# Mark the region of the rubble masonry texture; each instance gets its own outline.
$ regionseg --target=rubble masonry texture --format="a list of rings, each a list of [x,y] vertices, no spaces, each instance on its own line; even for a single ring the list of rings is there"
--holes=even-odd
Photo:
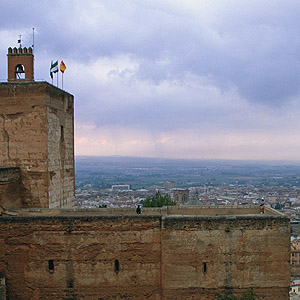
[[[0,273],[6,274],[6,293],[12,299],[142,299],[212,299],[216,292],[225,292],[229,290],[237,293],[253,288],[256,293],[270,300],[288,299],[289,285],[289,219],[283,216],[257,215],[220,216],[132,215],[117,216],[113,215],[91,215],[82,211],[82,215],[72,215],[0,217]],[[49,270],[49,261],[53,261],[54,270]],[[115,270],[117,260],[119,265],[119,271]]]

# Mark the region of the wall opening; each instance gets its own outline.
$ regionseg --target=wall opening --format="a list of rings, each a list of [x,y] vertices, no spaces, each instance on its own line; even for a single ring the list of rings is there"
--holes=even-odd
[[[49,272],[53,272],[54,270],[54,261],[53,260],[49,260],[48,262],[48,266]]]
[[[25,68],[22,64],[18,64],[15,69],[15,78],[18,79],[25,79]]]
[[[64,126],[61,126],[61,142],[64,142]]]
[[[207,271],[207,263],[205,262],[203,262],[203,273],[206,273]]]
[[[116,259],[114,263],[114,270],[117,274],[118,273],[120,269],[120,265],[119,260]]]

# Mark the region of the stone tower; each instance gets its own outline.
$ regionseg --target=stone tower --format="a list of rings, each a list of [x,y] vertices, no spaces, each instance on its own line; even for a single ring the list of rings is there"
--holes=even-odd
[[[8,48],[8,82],[0,82],[0,206],[5,209],[12,208],[50,208],[73,207],[75,198],[74,187],[75,183],[74,170],[74,96],[46,82],[35,82],[34,77],[32,49],[20,48]]]
[[[186,204],[189,200],[189,190],[187,189],[177,189],[173,190],[174,201],[178,204]]]

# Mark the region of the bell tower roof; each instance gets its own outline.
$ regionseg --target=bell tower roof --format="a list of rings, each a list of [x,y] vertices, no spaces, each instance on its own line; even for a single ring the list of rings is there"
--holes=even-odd
[[[33,52],[31,47],[27,48],[20,48],[10,48],[12,47],[8,48],[8,81],[10,82],[14,81],[15,82],[21,81],[22,82],[34,81],[34,57]]]

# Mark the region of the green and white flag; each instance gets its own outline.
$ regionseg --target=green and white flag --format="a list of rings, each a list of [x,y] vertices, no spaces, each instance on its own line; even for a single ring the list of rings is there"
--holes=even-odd
[[[51,61],[50,73],[57,73],[58,71],[58,59],[57,61],[53,63]]]

